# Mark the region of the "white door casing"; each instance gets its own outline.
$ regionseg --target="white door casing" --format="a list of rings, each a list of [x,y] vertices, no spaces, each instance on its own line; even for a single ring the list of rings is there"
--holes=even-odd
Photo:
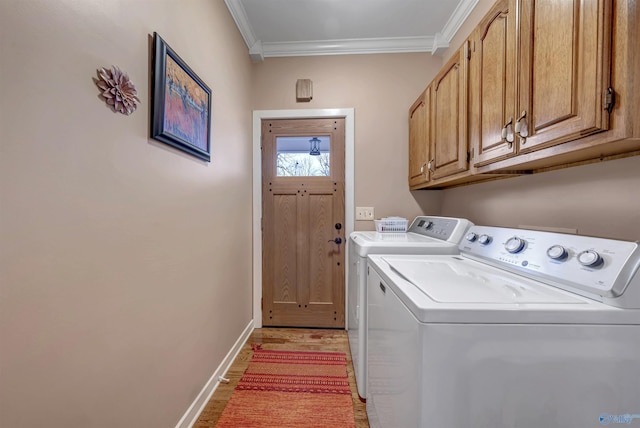
[[[339,109],[307,109],[285,110],[257,110],[253,112],[253,212],[252,216],[253,244],[253,312],[254,328],[262,328],[262,239],[261,227],[262,205],[262,170],[261,141],[261,125],[262,119],[345,117],[345,233],[346,241],[354,228],[355,205],[354,207],[354,177],[355,156],[354,143],[355,137],[354,108],[341,108]],[[348,277],[348,263],[345,263],[345,285]],[[348,307],[347,297],[345,294],[345,315]]]

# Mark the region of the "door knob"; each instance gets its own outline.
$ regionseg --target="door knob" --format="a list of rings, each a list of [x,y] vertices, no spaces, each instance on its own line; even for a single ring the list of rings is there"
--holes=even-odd
[[[521,115],[516,122],[515,127],[515,133],[520,137],[522,145],[526,143],[526,138],[528,135],[528,128],[527,123],[525,119],[527,115],[526,111],[523,111]]]
[[[342,224],[340,223],[336,223],[335,225],[335,229],[338,230],[340,230],[342,228]]]
[[[514,140],[513,129],[512,131],[513,118],[510,118],[508,122],[506,123],[502,129],[501,134],[502,140],[507,142],[509,148],[511,148]]]
[[[336,237],[334,240],[330,240],[327,242],[333,242],[339,245],[340,244],[342,243],[342,239],[340,237]]]

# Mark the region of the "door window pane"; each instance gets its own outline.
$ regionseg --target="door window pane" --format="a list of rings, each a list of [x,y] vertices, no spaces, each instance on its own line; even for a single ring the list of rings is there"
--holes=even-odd
[[[303,137],[276,137],[277,155],[276,159],[277,167],[277,176],[330,176],[330,136],[317,136],[313,137],[305,136]]]

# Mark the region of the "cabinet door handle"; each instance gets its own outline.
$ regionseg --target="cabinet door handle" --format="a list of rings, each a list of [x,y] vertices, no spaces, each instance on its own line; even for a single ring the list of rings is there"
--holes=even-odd
[[[425,174],[425,168],[427,165],[427,163],[423,163],[421,166],[420,170],[421,172],[421,174]]]
[[[381,282],[380,281],[379,286],[382,291],[382,292],[386,294],[386,289],[385,285]]]
[[[432,167],[433,167],[433,163],[435,159],[433,159],[428,162],[428,171],[432,173],[434,173],[434,171]]]
[[[525,109],[523,110],[515,125],[515,130],[516,134],[520,137],[522,145],[526,143],[526,138],[528,135],[528,128],[527,123],[525,119],[527,114]]]
[[[510,133],[510,129],[512,126],[513,122],[513,118],[509,118],[509,120],[504,126],[502,129],[501,135],[502,139],[508,143],[509,148],[511,148],[514,140],[514,135],[512,131]]]

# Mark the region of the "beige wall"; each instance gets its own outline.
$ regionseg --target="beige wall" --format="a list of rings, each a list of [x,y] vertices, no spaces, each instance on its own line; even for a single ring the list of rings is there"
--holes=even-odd
[[[601,236],[640,241],[640,198],[636,197],[640,183],[640,157],[630,158],[576,167],[539,174],[444,190],[442,197],[442,215],[466,217],[479,224],[515,227],[523,225],[577,229],[580,234]],[[452,41],[450,49],[443,55],[443,59],[449,58],[462,43],[493,4],[493,0],[480,0],[473,12]]]
[[[376,218],[393,215],[400,215],[411,219],[422,213],[440,214],[440,191],[410,192],[408,188],[408,109],[440,68],[441,60],[428,54],[404,54],[329,56],[285,58],[267,58],[264,62],[254,64],[253,108],[257,110],[337,108],[355,108],[355,206],[374,206]],[[297,79],[307,79],[313,80],[313,101],[298,104],[295,99],[295,88]],[[373,229],[373,222],[357,221],[356,230]]]
[[[0,191],[1,203],[0,258],[0,427],[174,427],[251,319],[251,182],[250,63],[247,50],[222,0],[110,0],[1,0],[0,5]],[[149,139],[149,36],[156,30],[213,90],[212,163],[205,163]],[[137,86],[142,104],[131,117],[112,113],[100,99],[93,81],[98,67],[117,65],[127,72]]]
[[[640,240],[640,200],[637,196],[640,183],[640,155],[629,158],[621,159],[554,171],[445,190],[442,210],[445,215],[467,217],[478,224],[512,227],[527,226],[577,229],[578,234],[599,236],[630,240]]]

